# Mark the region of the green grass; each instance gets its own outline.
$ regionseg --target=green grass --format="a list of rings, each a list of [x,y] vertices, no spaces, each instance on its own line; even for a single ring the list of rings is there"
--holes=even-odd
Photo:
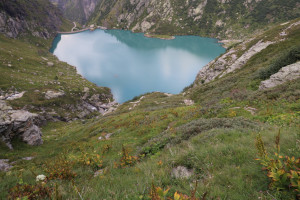
[[[173,192],[178,191],[188,194],[191,189],[190,185],[194,180],[199,180],[198,196],[207,191],[209,198],[252,199],[262,196],[266,199],[271,199],[270,195],[274,195],[278,198],[285,193],[277,193],[273,191],[268,191],[268,181],[258,162],[254,160],[258,154],[255,149],[254,140],[257,133],[261,133],[268,149],[274,146],[273,141],[279,127],[267,125],[261,122],[249,121],[249,126],[242,125],[240,118],[227,119],[226,129],[218,126],[220,119],[195,120],[199,115],[191,115],[197,106],[188,106],[148,112],[142,111],[135,111],[114,116],[109,116],[99,120],[94,119],[83,122],[78,121],[67,124],[62,122],[58,123],[50,123],[42,129],[45,142],[41,147],[30,147],[15,140],[15,150],[11,152],[4,145],[0,145],[1,158],[7,158],[17,162],[11,173],[1,173],[0,187],[6,190],[17,183],[20,172],[25,182],[34,183],[35,178],[30,169],[39,174],[44,174],[42,164],[53,161],[56,157],[63,153],[67,160],[79,156],[81,151],[89,153],[95,151],[100,152],[105,144],[112,144],[112,149],[104,155],[103,162],[107,171],[103,176],[94,178],[92,168],[78,164],[74,165],[74,171],[79,175],[75,178],[75,182],[85,200],[100,197],[110,199],[137,199],[141,195],[147,195],[152,182],[164,188],[171,187]],[[119,161],[122,145],[131,150],[133,155],[138,153],[140,148],[148,145],[147,141],[151,138],[163,138],[169,135],[171,136],[167,146],[143,159],[133,167],[122,169],[114,168],[114,163]],[[299,156],[299,129],[292,125],[291,127],[285,126],[282,130],[282,139],[281,143],[283,154]],[[195,170],[194,176],[187,180],[178,180],[170,177],[171,169],[179,164]],[[63,198],[79,198],[69,181],[56,181],[60,186]],[[100,141],[96,139],[105,133],[115,133],[109,140]],[[27,156],[35,156],[34,161],[24,161],[20,159]],[[164,132],[168,126],[175,126],[175,133],[170,129]],[[192,129],[194,134],[186,136]],[[3,193],[1,197],[5,198],[7,193]],[[164,165],[158,165],[159,160]],[[207,129],[200,126],[212,127]],[[177,112],[178,116],[171,114]]]
[[[36,112],[40,111],[42,108],[51,110],[54,109],[59,115],[64,117],[69,113],[66,109],[65,105],[76,105],[80,99],[84,94],[83,90],[86,87],[90,89],[89,97],[95,94],[103,94],[110,98],[111,98],[110,89],[103,87],[99,87],[83,78],[77,73],[74,67],[60,61],[47,50],[50,49],[50,41],[32,37],[28,37],[18,40],[9,39],[1,35],[0,36],[0,41],[1,45],[0,50],[0,64],[1,74],[0,87],[2,91],[7,91],[10,89],[20,91],[26,91],[23,98],[8,102],[15,108],[22,108],[27,105],[33,105],[31,111]],[[49,90],[59,91],[61,90],[65,92],[64,98],[58,98],[49,100],[45,99],[45,92]],[[55,66],[49,67],[46,62],[53,62]],[[103,102],[107,101],[104,97]],[[76,116],[76,112],[72,114]]]

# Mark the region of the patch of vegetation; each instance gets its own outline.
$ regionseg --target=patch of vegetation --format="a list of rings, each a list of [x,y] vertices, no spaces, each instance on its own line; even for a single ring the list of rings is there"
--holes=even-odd
[[[294,193],[295,196],[298,200],[300,189],[300,158],[295,157],[283,156],[280,152],[280,130],[276,136],[275,143],[276,151],[274,156],[270,156],[267,152],[264,146],[264,143],[260,135],[257,136],[256,141],[256,147],[258,151],[260,159],[258,159],[263,167],[263,169],[268,172],[267,176],[270,178],[271,182],[269,186],[272,189],[279,191],[286,191]]]

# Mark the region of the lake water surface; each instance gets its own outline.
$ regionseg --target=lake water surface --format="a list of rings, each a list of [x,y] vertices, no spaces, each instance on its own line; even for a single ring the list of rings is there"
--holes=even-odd
[[[164,40],[144,37],[142,33],[131,33],[130,31],[116,30],[99,30],[89,31],[73,34],[58,35],[54,40],[52,49],[50,51],[61,60],[75,66],[80,74],[90,81],[100,86],[105,86],[111,88],[114,98],[120,103],[131,99],[136,96],[149,92],[157,91],[177,94],[185,87],[191,84],[194,80],[199,70],[216,57],[225,52],[225,49],[215,39],[192,36],[178,36],[173,40]]]

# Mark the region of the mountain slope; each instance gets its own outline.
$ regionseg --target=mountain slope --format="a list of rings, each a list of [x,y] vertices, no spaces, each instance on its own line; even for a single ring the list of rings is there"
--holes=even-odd
[[[227,52],[208,65],[197,77],[194,84],[179,95],[172,95],[157,92],[143,95],[119,106],[115,112],[94,118],[69,122],[51,122],[42,127],[44,144],[38,147],[28,147],[17,140],[13,141],[15,151],[9,151],[7,147],[0,142],[0,159],[9,159],[8,163],[14,166],[9,173],[0,172],[0,189],[5,192],[0,194],[0,198],[23,194],[17,184],[23,182],[23,186],[36,186],[36,175],[43,174],[49,177],[44,187],[53,190],[52,197],[66,199],[148,199],[153,184],[166,190],[170,188],[167,197],[173,197],[176,191],[189,195],[197,180],[196,196],[201,199],[204,193],[207,199],[296,199],[297,192],[291,189],[277,191],[269,188],[269,180],[258,161],[254,160],[258,157],[255,145],[255,139],[258,133],[262,135],[267,151],[273,154],[274,138],[281,130],[281,155],[299,157],[300,88],[299,79],[292,80],[270,89],[259,89],[261,82],[270,77],[261,77],[261,72],[267,70],[292,48],[299,48],[300,24],[298,19],[272,28],[271,30],[233,45]],[[187,174],[186,178],[175,176],[177,169],[182,169]],[[287,54],[291,61],[296,63],[299,59],[298,54]],[[33,156],[33,162],[22,159]],[[65,69],[60,63],[56,69]],[[281,69],[277,69],[271,73],[278,73]],[[26,83],[25,87],[32,87]],[[48,59],[53,59],[49,54]],[[25,101],[21,97],[19,101]]]
[[[92,13],[94,12],[97,5],[102,0],[50,0],[52,3],[62,10],[64,16],[69,20],[78,22],[82,24],[86,23]]]
[[[63,18],[61,12],[57,9],[47,0],[35,0],[29,1],[17,0],[13,1],[5,0],[0,0],[0,33],[3,33],[10,37],[15,37],[29,33],[31,35],[46,38],[54,37],[58,30],[62,30],[69,26],[67,21]]]
[[[279,0],[261,0],[257,1],[247,0],[243,1],[237,0],[199,0],[193,1],[169,0],[165,1],[151,0],[136,1],[132,0],[103,0],[96,9],[89,22],[106,26],[110,28],[115,27],[121,29],[129,29],[135,31],[147,32],[159,34],[179,35],[183,34],[198,35],[223,38],[241,38],[246,35],[255,30],[264,28],[270,24],[276,23],[299,17],[300,17],[300,3],[296,0],[289,0],[285,1]]]

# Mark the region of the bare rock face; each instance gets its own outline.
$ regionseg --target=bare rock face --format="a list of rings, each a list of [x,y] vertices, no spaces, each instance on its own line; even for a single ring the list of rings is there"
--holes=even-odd
[[[200,70],[198,74],[196,79],[199,83],[204,84],[202,83],[207,83],[219,77],[221,77],[225,75],[243,67],[250,59],[252,57],[258,53],[265,49],[270,45],[274,43],[273,42],[267,41],[268,42],[259,41],[243,54],[238,58],[236,54],[237,54],[236,50],[232,49],[227,52],[220,57],[211,62]],[[250,41],[246,41],[240,45],[243,47]]]
[[[280,71],[272,75],[269,80],[262,81],[259,87],[260,90],[262,90],[275,87],[284,83],[288,81],[294,80],[300,78],[300,62],[299,62],[292,64],[282,68]]]
[[[28,111],[23,110],[14,110],[9,106],[7,106],[5,101],[0,100],[0,136],[3,142],[11,149],[13,149],[13,148],[11,144],[11,140],[16,137],[20,137],[23,141],[30,145],[40,145],[44,142],[43,141],[41,137],[42,133],[38,127],[34,124],[34,119],[39,115],[28,112]]]
[[[79,22],[84,24],[89,18],[93,12],[94,12],[96,7],[101,0],[50,0],[50,2],[54,3],[63,13],[66,18],[70,20]]]
[[[30,34],[39,37],[47,39],[56,35],[56,31],[60,29],[62,23],[61,14],[58,9],[54,7],[51,3],[47,1],[32,0],[30,1],[9,1],[9,3],[1,2],[0,15],[0,33],[2,33],[9,37],[15,38],[21,35]],[[41,16],[34,19],[32,16],[34,11],[35,16]]]

